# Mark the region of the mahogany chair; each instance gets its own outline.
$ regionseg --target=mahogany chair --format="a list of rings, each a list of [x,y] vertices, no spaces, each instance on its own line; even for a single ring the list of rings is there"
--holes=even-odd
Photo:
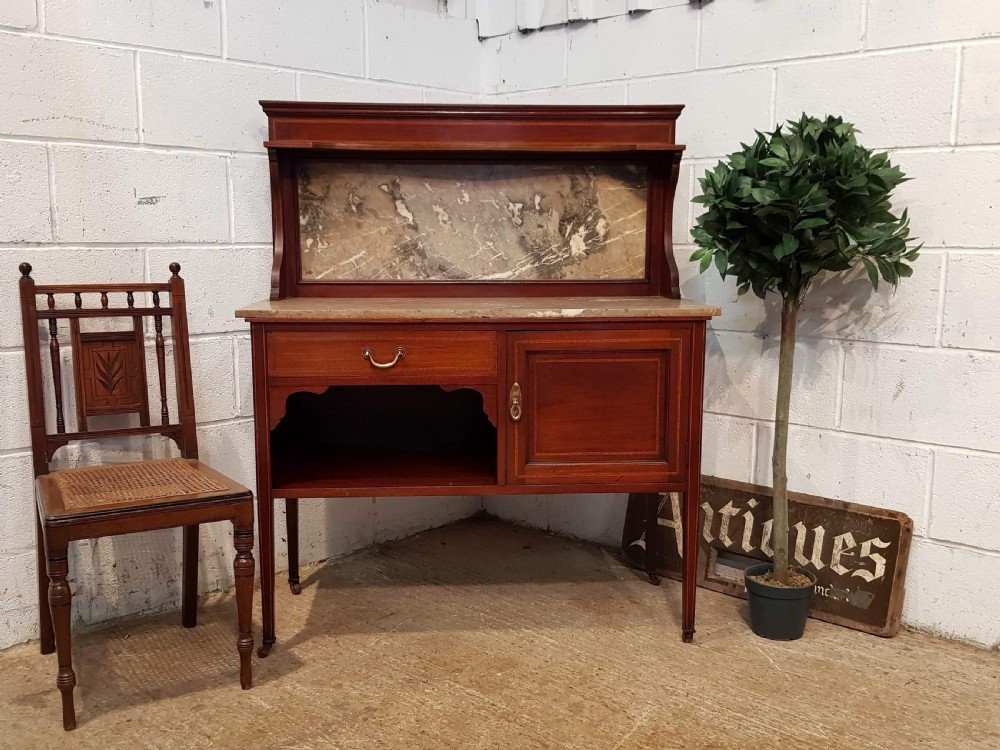
[[[20,292],[36,502],[36,533],[41,653],[58,652],[57,686],[61,692],[64,730],[76,728],[73,692],[76,681],[71,659],[71,591],[68,582],[68,548],[70,541],[183,526],[182,625],[190,628],[196,625],[199,539],[199,524],[225,520],[233,522],[236,553],[234,567],[239,633],[237,641],[242,689],[252,686],[253,502],[252,492],[198,461],[184,286],[177,263],[170,264],[171,277],[167,283],[60,285],[35,285],[29,263],[20,263]],[[175,441],[182,458],[49,470],[54,452],[76,440],[161,434]],[[76,409],[75,431],[67,431],[64,403],[59,319],[68,322]],[[160,400],[159,424],[150,424],[143,318],[151,318]],[[168,409],[164,318],[169,319],[175,369],[177,420],[171,421]],[[44,399],[40,330],[46,326],[54,394],[51,402]],[[97,318],[126,322],[125,330],[85,332],[80,325]],[[126,414],[139,426],[91,428],[91,419]],[[126,306],[110,307],[108,293],[125,294]],[[136,306],[136,293],[152,295],[152,307]],[[100,296],[101,307],[85,308],[83,296]],[[53,408],[49,427],[46,422],[47,402]],[[169,305],[160,306],[163,293],[169,294]],[[36,302],[40,296],[47,300],[41,310]]]

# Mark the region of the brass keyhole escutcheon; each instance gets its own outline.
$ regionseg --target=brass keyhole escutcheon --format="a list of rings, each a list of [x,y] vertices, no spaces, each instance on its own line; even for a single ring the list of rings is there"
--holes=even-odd
[[[509,412],[512,420],[516,422],[520,420],[522,414],[521,397],[522,399],[521,389],[518,383],[516,381],[512,386],[509,396]]]

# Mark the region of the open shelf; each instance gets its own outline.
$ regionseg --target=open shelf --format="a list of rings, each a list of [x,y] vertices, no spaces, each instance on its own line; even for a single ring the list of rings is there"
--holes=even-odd
[[[374,386],[333,386],[321,394],[298,392],[288,397],[286,415],[271,433],[273,493],[278,496],[306,497],[335,495],[367,487],[480,487],[497,485],[497,432],[484,413],[481,393],[471,389],[450,390],[424,385],[382,385]]]

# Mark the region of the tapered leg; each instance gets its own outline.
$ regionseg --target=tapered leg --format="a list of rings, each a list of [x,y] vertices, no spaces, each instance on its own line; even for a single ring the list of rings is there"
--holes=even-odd
[[[288,581],[291,592],[296,595],[301,594],[301,587],[299,573],[299,547],[298,498],[287,498],[286,503],[286,528],[288,563]]]
[[[40,653],[45,654],[50,654],[56,651],[51,613],[48,598],[49,580],[46,569],[46,559],[43,533],[40,518],[36,509],[35,517],[36,535],[36,568],[38,588],[38,597],[40,640]]]
[[[643,493],[643,498],[645,535],[646,545],[646,570],[649,582],[654,585],[660,585],[660,579],[656,572],[656,563],[660,555],[659,511],[661,495],[657,493]]]
[[[698,562],[698,527],[701,475],[701,443],[702,439],[704,366],[705,352],[706,322],[700,322],[694,327],[692,341],[691,408],[689,432],[690,438],[687,462],[687,479],[684,500],[683,529],[682,619],[682,637],[684,642],[692,642],[695,630],[696,574]]]
[[[46,567],[49,580],[48,601],[51,611],[58,662],[57,686],[61,693],[64,730],[74,730],[76,726],[73,692],[76,682],[76,677],[72,667],[70,622],[71,616],[71,590],[67,580],[68,570],[67,546],[46,550]]]
[[[234,522],[234,543],[237,553],[234,562],[234,569],[239,633],[237,643],[237,647],[240,657],[240,682],[243,689],[249,689],[252,685],[252,674],[251,657],[254,645],[252,633],[252,616],[254,573],[254,559],[252,554],[253,540],[253,513],[252,504],[246,504],[245,509],[241,508]]]
[[[690,482],[684,498],[684,521],[683,542],[684,552],[682,582],[682,637],[684,642],[691,642],[694,636],[697,565],[699,551],[697,527],[699,511],[700,493],[700,474],[695,481]]]
[[[191,628],[195,626],[197,621],[198,586],[199,558],[199,524],[183,527],[183,562],[182,585],[182,625],[186,628]]]
[[[261,472],[258,470],[258,528],[260,548],[259,554],[260,562],[262,623],[263,629],[262,642],[257,654],[262,658],[267,656],[276,639],[275,614],[275,579],[273,499],[267,486],[260,481]]]

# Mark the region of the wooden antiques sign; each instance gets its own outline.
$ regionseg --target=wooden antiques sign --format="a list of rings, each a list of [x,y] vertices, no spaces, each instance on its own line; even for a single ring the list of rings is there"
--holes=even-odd
[[[811,570],[817,576],[810,616],[884,637],[898,633],[913,521],[906,514],[847,502],[790,492],[791,563]],[[743,570],[749,565],[771,558],[772,497],[770,488],[707,477],[702,482],[699,524],[698,586],[744,598]],[[656,564],[658,572],[679,580],[682,568],[681,496],[677,493],[664,494],[659,511],[659,531],[664,535],[658,543],[663,556]],[[642,496],[630,496],[621,547],[627,563],[643,570],[645,566]]]

